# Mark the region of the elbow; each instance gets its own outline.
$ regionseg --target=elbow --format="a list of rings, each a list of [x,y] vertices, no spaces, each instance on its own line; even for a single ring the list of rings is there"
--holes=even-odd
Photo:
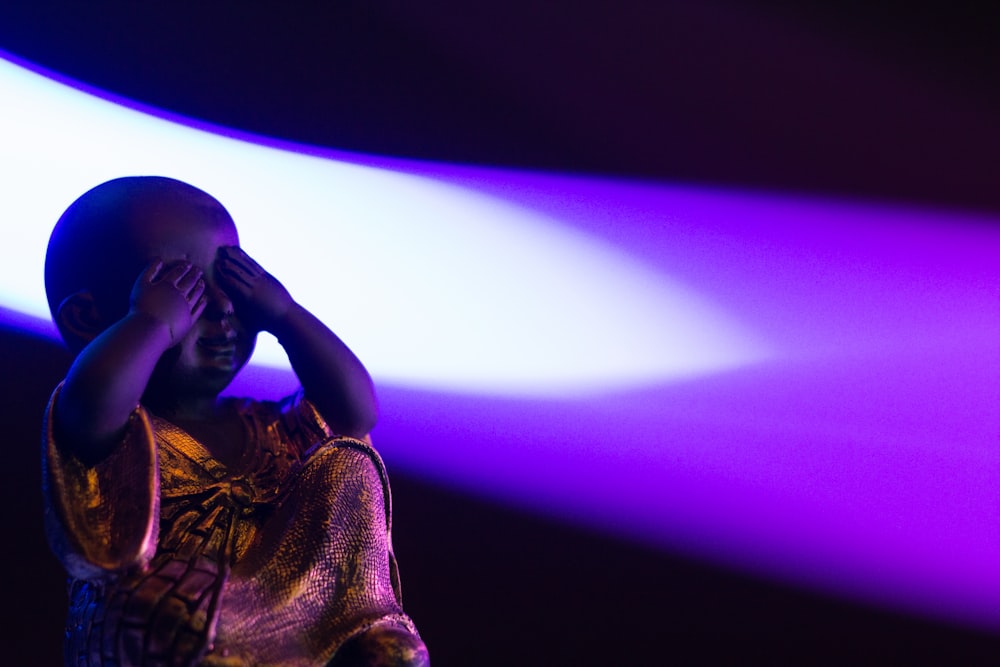
[[[355,396],[354,400],[344,400],[333,403],[318,401],[313,401],[320,413],[326,420],[329,427],[334,434],[363,440],[372,430],[378,421],[378,408],[373,395],[369,400],[358,400]]]
[[[309,399],[324,419],[333,434],[362,439],[371,432],[378,420],[378,407],[373,385],[369,382],[364,385],[344,388],[339,387],[334,390],[323,388],[319,390],[311,386],[305,387],[305,397]]]
[[[60,393],[52,415],[52,435],[62,448],[69,452],[87,466],[93,466],[107,458],[117,447],[124,435],[126,424],[104,418],[101,412],[92,405],[80,405],[83,401],[65,400],[65,388]]]
[[[353,430],[356,434],[351,437],[363,438],[369,434],[374,428],[378,421],[379,415],[379,410],[378,403],[373,383],[369,379],[367,385],[367,391],[360,391],[357,395],[362,398],[355,405],[353,422],[355,427]]]
[[[345,424],[344,435],[358,439],[362,439],[370,433],[374,428],[378,420],[378,409],[376,404],[373,400],[370,404],[359,406],[354,412],[351,419]]]

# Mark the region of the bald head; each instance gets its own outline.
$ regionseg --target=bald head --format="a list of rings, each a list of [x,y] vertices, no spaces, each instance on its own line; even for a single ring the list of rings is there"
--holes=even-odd
[[[235,229],[228,213],[216,199],[187,183],[166,177],[145,176],[118,178],[99,185],[79,197],[61,216],[50,238],[45,260],[45,283],[49,307],[55,321],[60,326],[59,308],[72,295],[85,292],[92,296],[101,319],[106,327],[127,313],[129,295],[135,279],[155,255],[195,226],[224,226]]]

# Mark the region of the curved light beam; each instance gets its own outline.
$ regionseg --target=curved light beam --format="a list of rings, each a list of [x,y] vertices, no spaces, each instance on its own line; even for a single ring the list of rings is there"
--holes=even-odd
[[[767,356],[766,346],[709,300],[608,245],[536,210],[453,183],[463,170],[449,167],[446,179],[421,176],[419,164],[385,160],[378,162],[332,152],[311,155],[219,135],[121,106],[0,60],[0,98],[17,102],[0,105],[0,177],[5,185],[0,211],[8,239],[0,247],[0,304],[47,320],[41,270],[48,233],[65,207],[82,192],[107,179],[130,174],[162,174],[188,181],[217,196],[236,218],[243,245],[290,288],[291,293],[350,342],[378,379],[399,385],[488,393],[557,395],[578,394],[689,377],[751,364]],[[262,341],[254,361],[268,366],[288,366],[282,350],[271,339]]]
[[[3,242],[0,246],[0,303],[47,320],[42,293],[42,257],[50,228],[67,204],[89,186],[123,173],[164,173],[189,180],[221,197],[240,224],[244,245],[355,347],[380,380],[379,451],[411,472],[536,510],[767,575],[997,631],[1000,626],[1000,539],[998,535],[1000,324],[996,285],[1000,284],[1000,225],[990,216],[763,194],[474,169],[327,153],[310,156],[233,140],[128,110],[0,62],[0,95],[17,103],[0,106]],[[269,386],[295,378],[256,367]],[[564,400],[565,395],[624,388],[629,390]]]

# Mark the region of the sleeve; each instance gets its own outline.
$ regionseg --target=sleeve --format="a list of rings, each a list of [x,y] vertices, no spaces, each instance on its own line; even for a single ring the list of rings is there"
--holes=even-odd
[[[99,579],[131,568],[145,566],[155,553],[159,518],[159,473],[156,443],[149,414],[139,405],[131,415],[123,441],[110,456],[95,465],[87,465],[59,445],[54,434],[54,411],[61,384],[54,392],[45,414],[42,468],[45,526],[50,547],[71,576],[80,579]]]
[[[387,472],[383,461],[372,443],[370,433],[359,440],[334,433],[317,409],[304,395],[301,390],[279,403],[280,411],[286,430],[298,442],[306,460],[310,462],[323,457],[314,455],[321,452],[328,445],[355,450],[364,454],[371,464],[371,469],[377,476],[378,484],[372,483],[369,489],[380,487],[383,505],[385,534],[385,547],[387,551],[389,576],[393,592],[398,603],[402,604],[401,584],[392,545],[392,496]],[[365,497],[371,500],[373,496],[365,493]],[[339,485],[331,484],[326,486],[335,487]]]

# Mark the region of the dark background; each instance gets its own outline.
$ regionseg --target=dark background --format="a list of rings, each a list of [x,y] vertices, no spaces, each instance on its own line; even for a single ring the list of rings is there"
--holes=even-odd
[[[1000,210],[996,162],[1000,152],[997,11],[957,2],[777,2],[590,2],[510,0],[491,4],[438,0],[422,2],[42,2],[0,4],[0,49],[71,78],[163,109],[256,134],[339,149],[436,160],[873,199],[991,211]],[[804,592],[515,512],[393,472],[396,510],[395,535],[409,611],[420,626],[437,665],[801,664],[987,664],[1000,662],[1000,637]],[[45,548],[41,531],[37,441],[42,406],[69,361],[57,346],[10,325],[0,329],[0,367],[5,403],[1,427],[13,457],[4,470],[3,526],[10,531],[5,551],[5,665],[59,664],[63,594],[60,570]]]

